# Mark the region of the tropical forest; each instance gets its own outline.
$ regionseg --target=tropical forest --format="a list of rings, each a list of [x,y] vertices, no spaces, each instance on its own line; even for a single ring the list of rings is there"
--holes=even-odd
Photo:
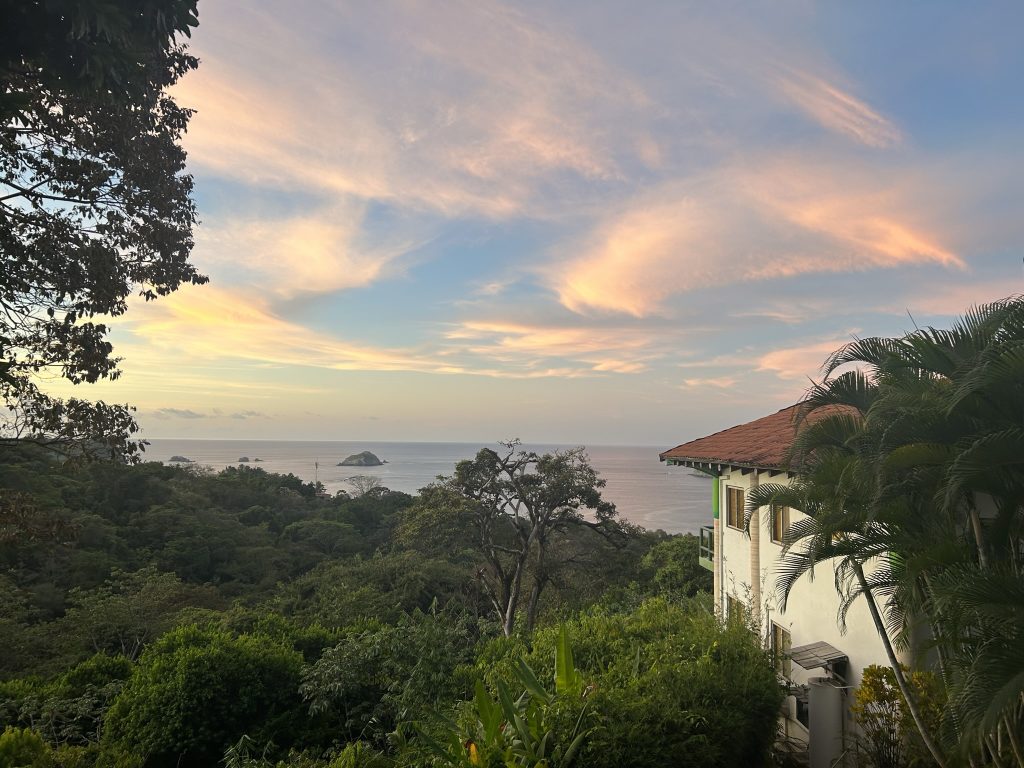
[[[761,156],[728,148],[729,168],[710,170],[727,123],[773,141],[799,136],[783,168],[813,152],[810,126],[867,151],[905,152],[903,130],[828,79],[828,66],[801,75],[772,19],[752,29],[687,38],[706,61],[673,68],[659,83],[701,83],[688,108],[665,107],[575,42],[600,29],[645,31],[592,47],[611,58],[641,40],[644,75],[658,24],[623,8],[579,8],[575,24],[556,24],[529,3],[346,4],[304,3],[260,10],[209,2],[216,25],[201,65],[225,80],[183,91],[197,68],[198,0],[0,0],[0,768],[1024,768],[1024,296],[1000,280],[999,296],[956,293],[958,311],[896,333],[804,334],[825,366],[791,376],[789,349],[762,354],[764,328],[780,332],[832,310],[814,291],[878,267],[906,270],[941,261],[947,284],[970,274],[966,261],[897,221],[907,183],[837,201],[796,171],[773,175]],[[791,510],[765,592],[783,612],[800,586],[816,579],[838,606],[815,619],[844,629],[855,606],[865,607],[885,658],[846,687],[841,754],[826,762],[782,725],[800,695],[789,675],[791,649],[775,641],[757,605],[724,605],[711,539],[644,526],[620,512],[585,447],[534,450],[518,439],[480,443],[412,493],[389,488],[377,475],[351,475],[344,491],[243,458],[231,466],[148,460],[146,435],[265,435],[299,421],[311,434],[341,415],[366,429],[436,430],[439,441],[518,423],[632,440],[634,422],[655,435],[687,407],[681,437],[785,401],[799,404],[784,467],[736,466],[755,481],[731,527],[758,542],[759,510]],[[718,302],[741,308],[727,321],[699,310],[702,291],[769,285],[815,270],[817,285],[746,315],[749,293]],[[247,101],[243,91],[276,81],[278,47],[299,58],[322,31],[335,52],[361,61],[332,79],[320,59],[294,65],[271,98]],[[515,275],[508,254],[529,249],[556,260],[566,249],[542,239],[560,226],[597,262],[530,263]],[[437,306],[466,313],[514,301],[514,319],[441,319],[416,302],[434,292]],[[674,161],[665,126],[701,158],[684,183],[657,177]],[[616,203],[616,221],[583,233],[585,219],[634,186],[645,212]],[[109,392],[131,370],[140,406],[89,394]],[[775,114],[754,124],[761,97],[781,100],[808,125]],[[385,391],[398,418],[347,407]],[[329,335],[349,311],[367,332],[358,342]],[[487,273],[475,248],[523,227],[487,257],[503,270]],[[393,468],[368,450],[341,463],[383,472]],[[698,339],[734,321],[751,323],[702,350]],[[643,115],[651,131],[600,154]],[[261,65],[241,74],[224,61],[257,49]],[[328,9],[338,27],[287,26]],[[710,202],[697,204],[690,178],[712,178]],[[709,459],[693,476],[710,486],[724,469]],[[718,526],[718,485],[698,513]],[[679,256],[693,231],[703,238],[690,267]],[[338,172],[327,151],[368,165]],[[398,293],[383,301],[373,290],[383,274]],[[248,218],[223,225],[217,217],[245,204]],[[299,218],[274,233],[273,217],[286,208]],[[227,141],[201,120],[230,119]],[[353,117],[342,127],[320,117],[319,108]],[[416,283],[435,261],[444,263],[432,285]],[[317,193],[338,196],[320,222]],[[421,123],[395,110],[427,103]],[[628,120],[599,100],[613,97],[628,105]],[[982,222],[1009,206],[988,197]],[[700,30],[712,8],[683,14]],[[385,93],[386,119],[365,107]],[[316,108],[290,99],[312,87]],[[429,247],[450,248],[450,262],[430,256]],[[209,175],[197,188],[191,157]],[[467,225],[456,235],[430,218]],[[682,294],[698,309],[663,304]],[[416,155],[443,133],[443,149]],[[740,64],[751,49],[769,63]],[[771,260],[780,241],[793,259]]]

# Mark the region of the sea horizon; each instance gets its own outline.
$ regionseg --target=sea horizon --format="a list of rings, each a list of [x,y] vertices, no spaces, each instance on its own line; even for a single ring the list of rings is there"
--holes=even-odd
[[[386,488],[414,494],[440,476],[451,474],[458,460],[472,458],[480,448],[499,446],[497,442],[485,443],[454,441],[406,441],[179,438],[147,438],[149,445],[142,460],[168,463],[172,456],[179,455],[190,459],[193,465],[208,466],[217,471],[243,463],[272,472],[295,475],[308,482],[320,481],[330,493],[350,489],[349,479],[360,474],[377,477]],[[602,497],[614,503],[624,519],[654,531],[660,529],[670,533],[694,533],[711,519],[709,483],[685,468],[667,466],[659,461],[658,454],[668,447],[558,443],[530,443],[522,447],[540,452],[582,446],[605,484]],[[379,467],[343,467],[338,465],[345,457],[368,450],[387,462]]]

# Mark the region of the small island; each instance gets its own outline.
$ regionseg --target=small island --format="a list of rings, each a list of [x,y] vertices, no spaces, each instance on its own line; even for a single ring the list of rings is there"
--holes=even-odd
[[[351,455],[335,466],[358,466],[362,467],[369,466],[380,466],[386,463],[370,451],[364,451],[360,453]]]
[[[182,463],[194,463],[192,459],[179,455],[173,455],[169,460],[169,462]]]
[[[238,459],[238,463],[248,463],[251,459],[247,456],[243,456]]]

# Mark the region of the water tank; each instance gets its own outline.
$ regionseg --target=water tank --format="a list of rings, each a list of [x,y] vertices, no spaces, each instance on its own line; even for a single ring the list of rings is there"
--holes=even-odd
[[[809,755],[811,768],[832,768],[843,755],[844,747],[843,741],[844,691],[835,680],[823,677],[809,679],[809,698],[808,702],[809,716]]]

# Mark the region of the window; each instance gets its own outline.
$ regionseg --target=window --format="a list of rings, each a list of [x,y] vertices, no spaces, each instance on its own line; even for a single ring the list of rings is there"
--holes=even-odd
[[[788,653],[791,647],[791,636],[789,632],[778,624],[772,622],[771,627],[771,649],[772,653],[775,658],[776,670],[787,678],[791,673],[792,663],[788,656]]]
[[[772,527],[771,540],[776,543],[782,544],[787,530],[789,526],[789,507],[774,505],[771,508],[771,517]]]
[[[743,489],[734,487],[727,487],[727,526],[742,530],[744,527],[745,507],[744,502],[744,493]]]

